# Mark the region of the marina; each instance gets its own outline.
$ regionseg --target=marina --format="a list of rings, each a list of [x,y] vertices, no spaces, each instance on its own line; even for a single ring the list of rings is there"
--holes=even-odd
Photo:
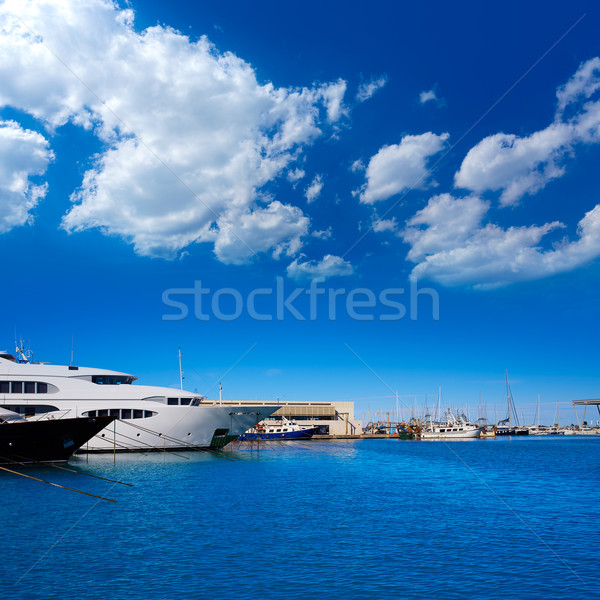
[[[600,597],[600,352],[600,199],[597,169],[600,158],[600,6],[586,0],[558,3],[496,2],[301,2],[86,0],[2,0],[0,10],[0,238],[3,292],[0,296],[0,493],[4,503],[0,531],[6,552],[0,568],[0,600],[496,600],[590,600]]]
[[[0,407],[35,420],[76,418],[82,417],[91,419],[109,417],[114,426],[104,428],[81,447],[81,451],[92,452],[159,451],[182,449],[215,449],[224,447],[260,421],[274,413],[280,407],[276,404],[266,405],[225,406],[203,401],[205,397],[185,390],[165,387],[137,385],[135,376],[111,370],[68,365],[52,365],[30,360],[30,354],[20,345],[14,355],[0,351]]]
[[[136,600],[173,597],[194,598],[281,598],[282,585],[288,598],[384,598],[396,593],[399,575],[414,599],[438,598],[451,600],[464,597],[466,587],[499,597],[537,598],[589,600],[598,584],[595,506],[600,502],[600,475],[596,467],[600,449],[595,438],[547,436],[497,439],[492,443],[462,442],[400,443],[395,439],[318,441],[268,444],[243,451],[230,446],[218,453],[122,454],[115,465],[109,455],[81,455],[71,460],[71,469],[131,483],[128,488],[92,478],[85,489],[119,502],[96,504],[93,499],[53,488],[44,488],[44,507],[39,506],[39,484],[7,474],[0,479],[4,496],[19,499],[19,519],[4,519],[1,532],[11,545],[11,559],[0,566],[0,589],[5,597],[38,598],[80,597],[93,600],[109,597],[126,597]],[[53,472],[53,480],[65,486],[81,485],[76,473]],[[256,570],[262,564],[278,575],[261,578],[258,593]],[[50,476],[44,469],[29,471],[42,479]]]

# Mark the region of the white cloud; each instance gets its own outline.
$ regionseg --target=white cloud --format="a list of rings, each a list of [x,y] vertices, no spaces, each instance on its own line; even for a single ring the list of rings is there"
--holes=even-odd
[[[587,99],[597,91],[600,87],[600,58],[596,57],[587,61],[580,66],[575,74],[570,78],[568,82],[559,88],[556,93],[558,102],[557,113],[562,114],[566,107],[571,104],[582,99]]]
[[[300,281],[319,277],[326,278],[337,276],[351,275],[354,271],[352,265],[340,257],[327,254],[321,261],[310,261],[300,262],[300,259],[295,259],[287,268],[287,273],[290,278]]]
[[[323,186],[322,175],[317,174],[311,183],[305,191],[305,196],[309,204],[313,202],[320,196]]]
[[[47,184],[34,184],[30,177],[43,175],[54,156],[49,147],[48,141],[39,133],[22,128],[15,121],[0,121],[0,233],[5,233],[15,227],[31,223],[33,219],[31,211],[47,193]]]
[[[450,134],[446,133],[439,135],[429,132],[419,135],[406,135],[399,144],[382,147],[370,160],[366,172],[367,181],[361,190],[360,199],[362,203],[369,204],[384,200],[403,191],[413,188],[422,188],[436,184],[429,177],[427,162],[428,158],[436,154],[442,150]]]
[[[311,233],[311,236],[317,239],[325,240],[331,238],[333,234],[332,228],[331,226],[324,230],[316,230]]]
[[[423,104],[429,101],[437,101],[438,99],[436,94],[434,90],[432,89],[433,90],[423,91],[421,92],[419,98],[420,103]]]
[[[1,26],[4,33],[0,38],[0,105],[10,105],[33,115],[53,130],[69,122],[91,129],[107,146],[84,176],[81,188],[72,195],[74,206],[63,218],[63,227],[70,232],[94,228],[130,241],[140,255],[173,257],[192,242],[214,242],[217,257],[233,263],[251,259],[247,246],[258,252],[287,253],[298,247],[308,221],[299,209],[274,202],[265,208],[260,205],[260,188],[283,172],[326,128],[348,114],[343,99],[347,84],[341,80],[308,88],[276,88],[271,84],[260,85],[251,66],[232,53],[221,53],[204,37],[195,42],[171,28],[156,25],[138,34],[133,27],[133,10],[121,10],[109,1],[5,0]],[[251,236],[260,229],[270,246]],[[233,242],[233,232],[251,237]],[[13,14],[21,18],[37,35],[32,35]],[[56,57],[69,64],[68,70]]]
[[[583,64],[569,81],[557,91],[558,106],[555,120],[544,129],[522,138],[513,134],[499,133],[486,137],[469,151],[455,177],[455,186],[481,193],[487,190],[501,191],[500,202],[504,206],[517,204],[524,196],[534,194],[542,189],[552,180],[565,174],[565,160],[571,154],[576,143],[600,143],[600,101],[588,102],[583,105],[571,106],[572,110],[568,119],[565,115],[565,108],[582,99],[587,99],[600,89],[600,59],[596,58]]]
[[[384,75],[377,78],[372,78],[369,82],[365,82],[361,83],[358,89],[356,96],[356,100],[359,102],[363,102],[369,99],[380,89],[386,85],[388,76]]]
[[[309,220],[299,208],[283,204],[278,201],[272,201],[266,208],[256,208],[252,211],[246,208],[241,210],[235,208],[226,212],[217,222],[219,231],[215,241],[215,254],[220,261],[227,264],[242,264],[248,262],[255,253],[267,253],[271,251],[273,258],[278,259],[283,256],[292,256],[298,252],[302,245],[301,239],[308,234]]]
[[[393,232],[397,231],[397,226],[398,226],[395,216],[391,219],[384,219],[374,218],[371,226],[374,232],[387,232],[385,231]]]
[[[326,107],[328,120],[332,123],[336,122],[341,118],[348,115],[348,109],[343,103],[343,98],[345,94],[347,86],[346,82],[339,78],[336,83],[332,83],[323,85],[318,90],[319,94],[317,98],[323,100]]]
[[[464,198],[454,198],[447,193],[430,199],[428,205],[409,220],[402,237],[412,246],[407,258],[416,264],[411,276],[418,279],[427,278],[448,286],[466,285],[484,289],[503,286],[519,281],[538,279],[577,268],[600,256],[600,204],[586,214],[578,225],[578,237],[575,241],[563,240],[546,249],[539,246],[545,235],[565,226],[558,222],[547,223],[541,226],[513,227],[505,229],[491,223],[483,225],[482,221],[489,207],[488,203],[475,196]]]
[[[288,181],[290,181],[295,186],[296,183],[305,176],[305,171],[299,168],[296,168],[296,169],[288,171],[287,176]]]
[[[554,123],[545,129],[523,138],[517,136],[500,133],[485,138],[469,151],[455,177],[455,185],[477,192],[488,190],[503,190],[499,201],[504,205],[514,204],[525,194],[532,194],[543,188],[551,179],[561,176],[564,172],[558,162],[562,155],[573,139],[573,130],[571,126],[561,123]]]
[[[357,172],[364,171],[366,168],[362,160],[360,159],[356,159],[352,164],[350,168],[351,172]]]

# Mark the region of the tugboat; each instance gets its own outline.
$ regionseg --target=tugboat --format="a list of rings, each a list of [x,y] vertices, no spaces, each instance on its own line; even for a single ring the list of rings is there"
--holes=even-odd
[[[115,417],[75,418],[32,420],[28,420],[15,412],[0,408],[0,464],[21,464],[65,462],[82,446],[107,426],[114,421]]]

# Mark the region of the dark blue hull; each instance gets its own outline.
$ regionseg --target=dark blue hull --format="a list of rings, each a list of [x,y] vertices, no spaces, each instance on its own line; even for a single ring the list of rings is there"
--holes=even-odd
[[[268,433],[260,433],[246,432],[238,438],[238,441],[265,440],[287,440],[310,439],[316,432],[318,428],[312,428],[308,429],[295,431]]]

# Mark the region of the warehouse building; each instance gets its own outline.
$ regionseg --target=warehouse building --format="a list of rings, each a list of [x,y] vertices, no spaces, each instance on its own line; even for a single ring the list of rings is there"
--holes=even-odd
[[[269,419],[278,420],[284,417],[299,424],[319,427],[319,434],[340,436],[351,435],[360,435],[362,431],[362,422],[354,419],[354,402],[348,401],[317,402],[307,401],[297,401],[293,402],[283,401],[250,401],[222,400],[221,404],[225,406],[233,406],[237,407],[262,405],[267,406],[281,406]],[[218,405],[220,401],[213,401],[213,404]]]

